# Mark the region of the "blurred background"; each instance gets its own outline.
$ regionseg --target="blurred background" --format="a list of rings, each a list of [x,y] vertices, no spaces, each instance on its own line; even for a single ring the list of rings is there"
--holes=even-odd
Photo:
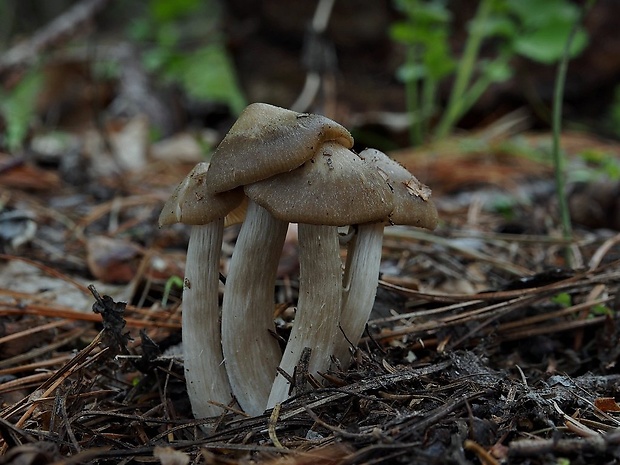
[[[304,112],[322,113],[352,130],[358,151],[370,146],[387,152],[432,188],[441,219],[438,235],[460,230],[571,238],[570,226],[620,231],[620,34],[620,2],[613,0],[320,0],[291,2],[282,0],[155,0],[133,1],[103,0],[6,0],[0,3],[0,189],[0,234],[4,251],[18,251],[109,282],[129,282],[149,250],[185,249],[188,228],[156,229],[157,214],[172,190],[197,162],[207,160],[243,108],[250,102],[265,102]],[[561,157],[552,157],[552,106],[562,99]],[[566,265],[557,248],[544,250],[530,270]],[[151,278],[161,281],[182,273],[182,262]],[[562,58],[567,64],[564,89],[557,83]],[[562,218],[562,201],[567,201],[571,218]]]
[[[291,2],[283,0],[178,1],[50,0],[5,0],[0,6],[1,147],[12,149],[23,147],[37,125],[63,130],[143,113],[150,120],[150,137],[156,140],[190,127],[224,130],[247,103],[261,101],[301,111],[323,113],[352,129],[359,147],[370,145],[386,150],[420,144],[466,130],[486,128],[506,116],[521,129],[548,129],[557,66],[572,28],[577,25],[573,38],[565,92],[565,125],[612,138],[620,136],[620,4],[613,0],[592,2],[564,0],[535,1],[529,0],[328,0]]]

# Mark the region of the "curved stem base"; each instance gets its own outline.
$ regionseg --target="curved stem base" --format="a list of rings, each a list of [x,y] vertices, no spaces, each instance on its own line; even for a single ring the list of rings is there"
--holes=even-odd
[[[182,305],[182,332],[185,375],[188,393],[194,416],[200,418],[216,416],[222,413],[222,408],[212,405],[209,400],[227,405],[232,399],[231,391],[224,365],[221,347],[218,299],[219,275],[219,262],[223,232],[223,220],[218,220],[208,224],[192,227],[188,246]]]
[[[292,331],[279,367],[291,376],[299,361],[303,350],[307,347],[312,350],[308,369],[309,374],[314,375],[329,368],[334,341],[337,336],[342,292],[342,264],[340,259],[337,227],[330,226],[299,224],[299,237],[300,285],[298,307]],[[279,373],[275,379],[267,405],[268,409],[288,398],[290,383]]]
[[[285,238],[288,223],[276,219],[266,210],[250,200],[245,220],[238,237],[230,265],[222,307],[222,346],[231,387],[238,403],[245,412],[251,415],[258,415],[264,412],[273,381],[276,375],[276,370],[281,358],[281,350],[277,341],[270,332],[275,332],[273,315],[274,311],[274,291],[277,268]]]
[[[380,223],[358,225],[358,232],[349,247],[345,272],[342,309],[340,320],[340,328],[346,338],[341,336],[336,339],[334,350],[334,355],[341,363],[343,369],[347,368],[351,360],[349,349],[351,345],[355,347],[363,333],[374,304],[380,268],[384,225]]]

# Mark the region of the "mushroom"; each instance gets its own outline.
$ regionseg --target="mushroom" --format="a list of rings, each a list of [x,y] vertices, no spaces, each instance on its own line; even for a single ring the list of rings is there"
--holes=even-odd
[[[353,144],[352,136],[343,126],[321,115],[300,113],[263,103],[254,103],[246,107],[217,148],[212,157],[206,178],[209,192],[214,194],[223,192],[268,178],[273,175],[290,171],[300,166],[313,156],[324,142],[334,141],[347,148],[351,148]]]
[[[272,334],[275,330],[273,319],[275,275],[289,221],[275,218],[249,197],[246,216],[238,237],[230,264],[222,306],[222,348],[231,387],[239,405],[247,414],[256,415],[264,411],[282,354],[278,343]],[[213,194],[224,192],[294,170],[314,156],[326,142],[350,148],[354,142],[346,128],[323,116],[303,114],[261,103],[256,103],[247,107],[220,144],[213,155],[206,179],[209,192]]]
[[[222,347],[230,383],[237,401],[247,414],[258,415],[264,411],[276,371],[281,358],[281,350],[278,342],[272,334],[275,330],[273,318],[274,306],[274,290],[277,268],[287,229],[287,223],[277,220],[266,211],[253,202],[249,200],[246,216],[238,236],[230,263],[222,306]]]
[[[193,225],[188,252],[183,300],[183,333],[188,391],[196,417],[212,416],[220,412],[213,403],[229,403],[232,393],[243,410],[254,416],[288,397],[290,382],[277,371],[278,363],[283,373],[293,373],[305,348],[310,348],[309,374],[314,375],[329,368],[330,358],[334,353],[348,362],[348,343],[339,335],[338,323],[351,342],[357,343],[373,303],[381,251],[383,225],[387,222],[400,222],[431,228],[437,223],[437,213],[429,199],[431,191],[379,151],[366,151],[359,156],[349,150],[353,143],[351,135],[340,125],[322,116],[302,114],[264,104],[253,104],[247,107],[216,150],[210,164],[200,163],[179,186],[162,211],[160,225],[181,222]],[[300,294],[296,319],[283,357],[273,336],[273,288],[278,261],[288,222],[299,222],[300,270]],[[222,304],[221,341],[217,300],[219,256],[224,225],[239,220],[246,214],[235,246]],[[347,268],[343,283],[337,226],[359,224],[358,235],[347,256]],[[411,220],[404,213],[412,204],[422,209]],[[405,207],[393,199],[396,193],[405,199]]]
[[[219,415],[222,410],[213,403],[228,404],[232,398],[231,390],[223,362],[220,333],[218,296],[219,276],[219,262],[225,218],[229,214],[228,222],[238,222],[234,210],[240,206],[244,197],[242,189],[236,189],[216,196],[206,193],[204,176],[208,168],[208,163],[199,163],[180,184],[162,209],[159,220],[160,226],[179,222],[192,225],[188,247],[182,301],[182,331],[184,366],[188,394],[195,417],[200,418]]]
[[[334,345],[339,335],[338,329],[342,295],[342,265],[339,252],[338,226],[367,222],[379,217],[386,217],[393,209],[391,190],[379,172],[354,153],[336,142],[328,142],[323,144],[318,154],[297,169],[245,186],[245,193],[250,199],[266,209],[278,220],[298,223],[299,238],[300,288],[296,315],[291,333],[280,366],[281,371],[291,374],[299,361],[305,347],[312,349],[308,370],[311,376],[328,369]],[[275,379],[267,405],[271,407],[288,397],[290,382],[279,372]]]
[[[334,348],[334,355],[345,368],[350,363],[349,344],[356,346],[363,332],[373,306],[379,273],[384,224],[403,224],[434,230],[438,221],[437,210],[430,199],[431,191],[428,187],[418,181],[409,171],[382,152],[374,149],[366,149],[358,155],[378,171],[392,188],[394,199],[394,208],[388,216],[377,216],[368,223],[359,224],[353,240],[349,243],[343,285],[344,289],[340,325],[346,338],[338,338]]]

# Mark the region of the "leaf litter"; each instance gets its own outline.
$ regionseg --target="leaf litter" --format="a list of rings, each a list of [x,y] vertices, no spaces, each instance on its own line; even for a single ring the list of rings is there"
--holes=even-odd
[[[182,273],[188,230],[182,226],[158,230],[155,221],[165,197],[192,166],[156,161],[136,171],[122,171],[123,179],[95,178],[108,193],[106,203],[99,204],[95,187],[65,185],[62,193],[7,190],[7,209],[27,209],[38,230],[17,255],[8,250],[2,257],[2,269],[27,261],[31,271],[19,279],[33,285],[20,290],[19,282],[0,291],[0,376],[2,463],[135,463],[157,460],[163,463],[339,463],[554,463],[559,455],[599,462],[617,460],[619,416],[613,407],[620,384],[617,372],[620,235],[612,230],[578,229],[572,247],[578,266],[567,270],[562,259],[563,242],[553,219],[553,198],[531,189],[532,201],[514,201],[509,215],[489,204],[502,181],[499,176],[484,184],[478,177],[442,183],[442,156],[435,156],[427,169],[437,178],[433,187],[443,223],[434,234],[408,228],[386,227],[381,278],[373,316],[350,369],[325,372],[320,388],[298,389],[300,393],[274,410],[250,419],[233,405],[223,406],[220,418],[193,420],[186,395],[180,352],[180,289],[172,287],[165,306],[161,303],[167,280]],[[133,245],[137,251],[133,271],[111,279],[89,267],[89,251],[100,237],[113,239],[108,247]],[[278,279],[276,292],[279,335],[286,337],[297,288],[296,267],[290,265]],[[520,178],[520,187],[503,186],[506,195],[549,180],[545,170],[516,170],[511,166],[512,179]],[[228,228],[221,269],[225,275],[237,230]],[[67,302],[42,277],[81,296]],[[502,159],[490,155],[487,165],[502,177]],[[295,234],[290,235],[287,260],[294,260]],[[477,155],[461,157],[465,167],[476,161]],[[87,282],[104,291],[92,297]],[[396,154],[404,163],[414,156]],[[87,301],[95,313],[84,311]],[[413,164],[425,159],[418,153]]]

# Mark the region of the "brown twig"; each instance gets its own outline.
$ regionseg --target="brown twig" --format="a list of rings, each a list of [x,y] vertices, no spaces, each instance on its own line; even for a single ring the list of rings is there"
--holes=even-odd
[[[40,57],[43,52],[66,42],[76,35],[83,26],[105,7],[109,0],[81,0],[34,34],[29,40],[16,45],[5,53],[0,59],[0,74],[18,66],[28,65]]]

